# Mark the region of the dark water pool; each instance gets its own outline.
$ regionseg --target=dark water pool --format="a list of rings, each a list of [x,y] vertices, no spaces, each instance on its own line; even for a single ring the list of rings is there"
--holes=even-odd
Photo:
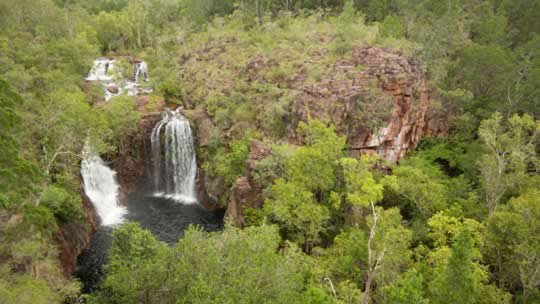
[[[127,221],[134,221],[140,223],[141,227],[149,230],[158,239],[169,244],[173,244],[184,235],[184,230],[188,228],[190,224],[197,225],[208,231],[216,231],[222,229],[223,225],[223,211],[211,212],[205,209],[197,203],[191,204],[185,204],[161,197],[148,196],[139,194],[132,194],[128,199],[128,213],[125,217]],[[99,280],[103,277],[103,267],[107,260],[107,255],[112,243],[112,232],[114,228],[110,227],[100,227],[94,236],[88,249],[79,256],[75,273],[75,276],[79,278],[83,284],[83,292],[87,293],[91,292],[97,288],[99,284]]]

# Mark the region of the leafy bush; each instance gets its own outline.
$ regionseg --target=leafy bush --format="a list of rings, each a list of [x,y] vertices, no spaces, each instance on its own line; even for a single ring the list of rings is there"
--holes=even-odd
[[[81,206],[81,200],[78,193],[70,193],[65,189],[54,185],[50,185],[45,189],[41,199],[41,204],[49,209],[60,223],[75,222],[82,221],[83,217]]]

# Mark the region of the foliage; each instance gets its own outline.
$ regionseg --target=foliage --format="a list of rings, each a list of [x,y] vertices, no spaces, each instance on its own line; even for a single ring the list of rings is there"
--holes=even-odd
[[[251,135],[249,133],[239,140],[234,140],[229,143],[228,148],[224,147],[218,150],[214,163],[216,167],[211,169],[210,172],[222,177],[223,177],[226,183],[231,184],[235,182],[237,178],[243,175],[245,171],[245,163],[249,156],[250,150],[249,143]]]
[[[269,215],[269,220],[279,223],[282,230],[290,239],[304,246],[309,251],[320,239],[320,235],[324,230],[325,225],[329,218],[329,212],[327,207],[316,204],[312,193],[308,191],[301,185],[293,182],[286,182],[279,178],[272,187],[271,192],[273,197],[265,202],[265,213]]]
[[[394,170],[393,175],[384,180],[389,190],[393,191],[404,198],[413,205],[415,209],[423,216],[427,218],[436,212],[442,210],[447,207],[447,189],[443,183],[436,179],[440,174],[439,170],[431,165],[422,163],[408,165],[404,164],[398,167]]]
[[[226,227],[223,232],[207,233],[191,227],[175,247],[169,248],[134,223],[116,228],[109,266],[100,291],[90,296],[89,303],[446,303],[509,303],[530,303],[539,302],[538,187],[538,122],[540,94],[540,0],[493,1],[373,0],[132,0],[5,0],[0,2],[0,78],[0,131],[0,303],[76,303],[79,283],[65,279],[59,267],[53,237],[60,227],[82,221],[78,176],[81,151],[87,140],[102,154],[123,153],[141,118],[131,97],[117,97],[104,104],[91,99],[96,87],[82,81],[97,56],[145,58],[152,70],[153,99],[180,105],[209,119],[210,139],[199,137],[198,158],[209,175],[227,189],[241,176],[252,176],[265,193],[264,209],[247,211],[248,229]],[[297,94],[328,80],[353,81],[335,67],[342,61],[350,62],[353,47],[382,47],[419,61],[427,73],[433,98],[441,99],[445,114],[430,108],[427,128],[440,117],[452,117],[450,135],[444,139],[427,139],[410,155],[388,168],[382,161],[349,158],[345,139],[328,122],[306,121],[294,131]],[[392,98],[384,98],[378,83],[372,83],[354,102],[347,124],[379,134],[394,109]],[[251,138],[261,138],[273,147],[270,155],[254,164],[255,172],[245,172]],[[283,144],[295,139],[299,146]]]
[[[126,96],[118,96],[105,105],[102,110],[103,121],[108,127],[109,131],[113,138],[109,139],[114,147],[121,147],[124,141],[134,134],[137,130],[138,123],[143,115],[140,112],[136,111],[135,105],[135,101],[132,97]]]
[[[90,298],[90,303],[189,303],[202,301],[210,303],[296,303],[305,296],[308,299],[328,299],[328,295],[313,288],[307,288],[303,285],[309,278],[309,270],[303,262],[308,257],[303,257],[291,243],[285,248],[279,249],[280,238],[276,227],[266,225],[241,229],[228,226],[223,232],[210,234],[193,227],[189,228],[182,239],[173,247],[168,247],[155,240],[150,233],[129,222],[115,232],[110,265],[107,269],[107,275],[101,291]]]
[[[17,135],[21,133],[22,127],[22,121],[20,116],[16,111],[17,103],[23,102],[20,96],[13,92],[4,80],[0,80],[0,163],[1,167],[0,172],[0,191],[5,197],[0,205],[0,207],[8,207],[10,199],[8,196],[17,194],[28,195],[32,190],[31,185],[39,180],[39,171],[37,167],[34,163],[28,161],[21,157],[19,144],[17,140]]]
[[[472,237],[469,232],[465,230],[456,236],[455,244],[452,247],[450,256],[444,270],[435,275],[435,277],[430,287],[431,298],[433,303],[455,303],[459,302],[468,303],[509,303],[509,296],[502,291],[493,286],[485,284],[486,279],[485,274],[482,270],[476,268],[474,260],[477,253],[474,246]]]
[[[395,304],[428,304],[429,300],[425,298],[424,289],[423,287],[424,281],[422,274],[417,272],[414,268],[402,274],[392,285],[387,286],[382,289],[384,301],[384,303]]]
[[[492,213],[489,218],[486,225],[486,254],[495,269],[494,273],[496,278],[500,283],[513,288],[518,287],[523,291],[522,303],[533,302],[539,299],[538,287],[540,282],[535,273],[538,273],[540,240],[536,232],[539,228],[537,218],[540,211],[539,191],[535,189],[526,192],[520,196],[511,200],[507,205]]]
[[[489,119],[483,121],[479,129],[479,136],[489,150],[479,161],[481,176],[481,180],[487,205],[490,212],[495,211],[500,201],[509,190],[515,187],[519,187],[527,177],[527,172],[528,168],[538,168],[538,161],[536,148],[540,139],[540,123],[527,114],[522,116],[514,115],[505,123],[501,114],[496,113]]]
[[[344,138],[337,136],[334,130],[333,126],[327,127],[320,121],[311,121],[306,124],[301,121],[297,132],[302,137],[306,145],[298,148],[287,164],[288,172],[288,176],[291,181],[305,186],[308,190],[326,192],[333,188],[335,181],[335,173],[337,162],[343,153],[344,146],[345,142]]]
[[[83,216],[81,206],[80,198],[78,193],[73,194],[68,192],[64,188],[53,185],[47,187],[42,195],[41,202],[46,207],[51,210],[51,211],[60,223],[77,222],[82,221]]]

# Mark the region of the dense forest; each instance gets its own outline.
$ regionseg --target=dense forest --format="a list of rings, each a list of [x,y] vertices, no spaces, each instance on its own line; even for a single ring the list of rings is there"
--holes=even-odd
[[[0,304],[75,303],[420,303],[448,304],[540,303],[540,0],[0,0]],[[231,210],[234,190],[243,176],[259,186],[264,204],[243,206],[241,219],[226,212],[223,229],[211,232],[192,225],[174,245],[163,242],[135,221],[115,226],[107,264],[99,287],[86,294],[79,279],[63,270],[59,258],[58,232],[76,226],[89,227],[82,197],[81,165],[87,144],[110,163],[129,154],[143,117],[166,108],[182,107],[196,134],[197,163],[210,181],[206,187],[225,189],[215,196],[216,208]],[[426,100],[426,105],[401,109],[415,122],[427,115],[444,126],[436,132],[426,132],[401,155],[390,154],[375,137],[372,152],[356,149],[351,135],[358,130],[377,135],[399,111],[392,112],[398,93],[411,100]],[[131,58],[145,59],[151,74],[144,98],[122,94],[104,102],[101,85],[85,80],[96,57],[114,58],[127,74],[132,74]],[[253,160],[254,142],[265,147],[265,154]],[[400,92],[387,94],[395,73]],[[338,96],[318,103],[308,103],[322,96]],[[381,65],[378,58],[398,63]]]

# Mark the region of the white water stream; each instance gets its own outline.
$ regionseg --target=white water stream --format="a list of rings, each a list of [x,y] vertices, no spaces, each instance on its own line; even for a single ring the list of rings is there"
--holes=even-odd
[[[102,226],[109,226],[122,223],[124,215],[126,214],[126,209],[118,204],[118,194],[119,186],[116,181],[115,172],[108,167],[100,157],[95,154],[87,144],[85,148],[85,158],[81,164],[81,174],[83,178],[85,192],[92,202],[101,220]]]
[[[151,87],[141,85],[141,81],[148,82],[149,80],[148,67],[146,62],[142,61],[137,61],[133,63],[134,74],[132,80],[127,80],[124,71],[120,68],[116,68],[116,60],[107,58],[101,58],[94,60],[93,66],[86,79],[88,81],[95,81],[100,82],[103,88],[105,101],[109,101],[113,97],[118,96],[124,93],[129,96],[133,96],[141,94],[148,94],[154,92]]]
[[[181,202],[188,203],[196,202],[195,181],[197,170],[196,157],[191,130],[188,120],[181,114],[179,108],[175,111],[167,111],[163,113],[162,119],[154,128],[151,137],[153,168],[154,188],[156,196],[164,196]]]

